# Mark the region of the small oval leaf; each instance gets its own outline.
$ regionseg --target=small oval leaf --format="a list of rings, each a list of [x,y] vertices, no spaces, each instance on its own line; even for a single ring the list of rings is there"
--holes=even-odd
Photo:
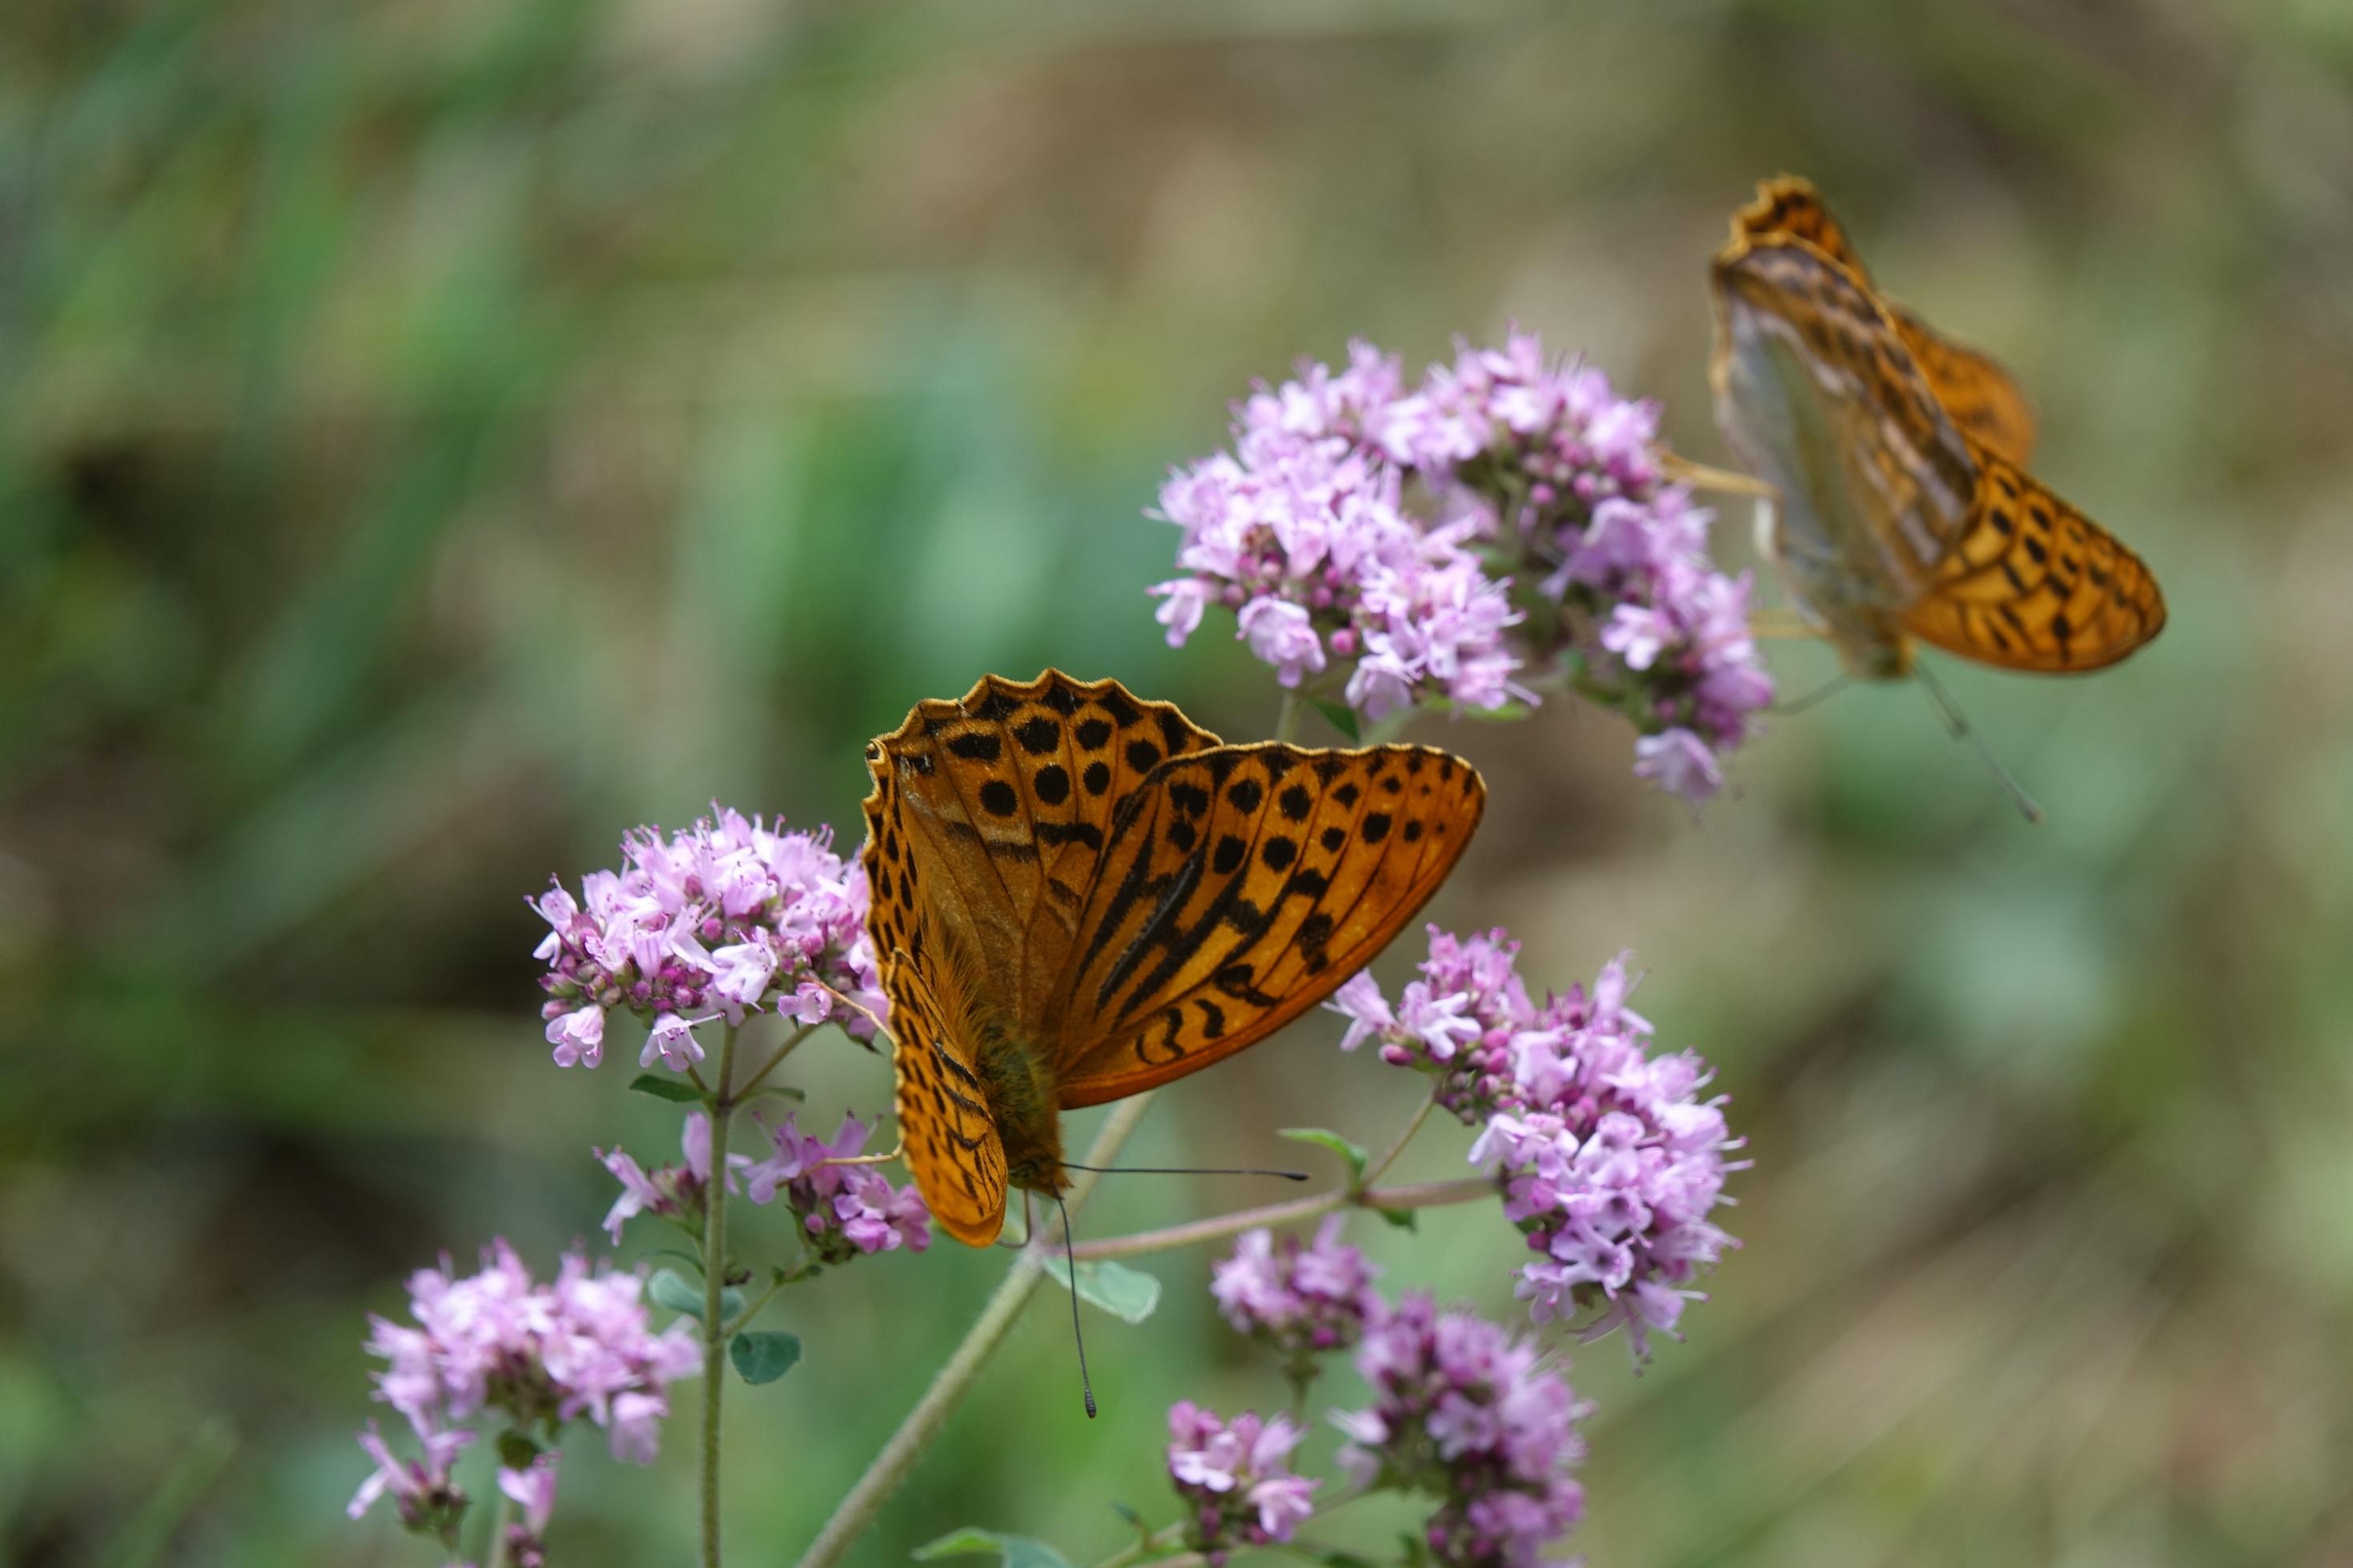
[[[666,1268],[655,1272],[649,1282],[648,1295],[657,1304],[700,1321],[703,1318],[704,1294],[702,1285],[690,1282],[673,1270]],[[739,1289],[730,1287],[722,1289],[722,1319],[731,1319],[742,1311],[744,1298]]]
[[[1142,1323],[1155,1311],[1161,1297],[1162,1285],[1155,1276],[1108,1260],[1081,1262],[1076,1268],[1075,1284],[1081,1299],[1133,1324]]]
[[[1282,1129],[1278,1135],[1287,1140],[1317,1145],[1341,1156],[1348,1164],[1352,1187],[1361,1184],[1369,1156],[1365,1148],[1329,1130],[1312,1128]]]
[[[676,1103],[688,1104],[701,1104],[704,1098],[703,1093],[690,1082],[669,1075],[648,1071],[639,1073],[628,1086],[631,1090]]]
[[[785,1332],[747,1331],[737,1333],[729,1345],[730,1358],[746,1384],[758,1385],[776,1381],[799,1361],[803,1350],[797,1337]]]
[[[1311,705],[1353,744],[1361,742],[1360,724],[1356,711],[1343,702],[1324,699],[1310,699]]]

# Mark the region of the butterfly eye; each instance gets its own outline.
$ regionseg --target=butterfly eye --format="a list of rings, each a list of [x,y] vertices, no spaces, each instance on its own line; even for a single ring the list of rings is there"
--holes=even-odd
[[[870,762],[881,761],[882,754],[882,749],[878,742],[871,742],[865,749],[864,757]]]

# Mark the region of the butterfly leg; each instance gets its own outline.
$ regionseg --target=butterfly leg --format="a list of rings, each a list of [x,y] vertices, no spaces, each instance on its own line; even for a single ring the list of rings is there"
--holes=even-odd
[[[1925,662],[1915,664],[1913,672],[1954,740],[1965,741],[1994,774],[2030,825],[2042,823],[2045,813],[1987,747],[1950,693]]]
[[[902,1159],[904,1150],[903,1133],[889,1152],[852,1156],[832,1157],[820,1162],[819,1165],[839,1166],[860,1166],[887,1163]]]
[[[1749,616],[1749,632],[1754,638],[1779,640],[1822,640],[1828,636],[1826,632],[1796,610],[1785,607],[1767,606],[1752,611]]]
[[[1767,482],[1746,474],[1704,465],[1663,449],[1657,453],[1662,470],[1672,479],[1704,491],[1770,500],[1778,499],[1779,490]]]

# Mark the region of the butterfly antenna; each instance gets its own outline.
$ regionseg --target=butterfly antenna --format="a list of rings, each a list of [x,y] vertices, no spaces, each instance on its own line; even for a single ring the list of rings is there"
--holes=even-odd
[[[1311,1179],[1309,1173],[1296,1170],[1264,1168],[1213,1168],[1096,1167],[1063,1162],[1066,1169],[1102,1173],[1206,1174],[1269,1176],[1302,1182]]]
[[[2042,808],[1984,744],[1953,697],[1926,663],[1916,663],[1912,669],[1953,738],[1966,742],[2000,783],[2029,824],[2040,824],[2045,816]]]
[[[1060,1212],[1065,1234],[1066,1257],[1074,1334],[1081,1373],[1085,1413],[1090,1419],[1095,1418],[1098,1409],[1092,1390],[1084,1350],[1078,1294],[1075,1280],[1075,1257],[1071,1226],[1066,1204],[1058,1191],[1053,1195]]]
[[[1815,707],[1845,688],[1851,679],[1846,673],[1841,672],[1804,696],[1790,702],[1775,704],[1768,710],[1778,717],[1798,714]]]

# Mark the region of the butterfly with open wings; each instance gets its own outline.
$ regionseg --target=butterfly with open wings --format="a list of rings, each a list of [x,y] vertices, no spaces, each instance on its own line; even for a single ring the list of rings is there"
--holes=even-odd
[[[1027,685],[986,677],[960,700],[921,702],[900,729],[868,746],[868,929],[890,1002],[903,1158],[935,1220],[961,1242],[987,1246],[1001,1229],[1008,1185],[1056,1195],[1065,1187],[1059,1112],[1134,1095],[1203,1068],[1263,1038],[1318,1003],[1378,953],[1443,881],[1478,825],[1485,795],[1480,776],[1462,759],[1419,745],[1321,751],[1278,742],[1225,745],[1169,704],[1135,699],[1115,681],[1081,682],[1051,669]]]

